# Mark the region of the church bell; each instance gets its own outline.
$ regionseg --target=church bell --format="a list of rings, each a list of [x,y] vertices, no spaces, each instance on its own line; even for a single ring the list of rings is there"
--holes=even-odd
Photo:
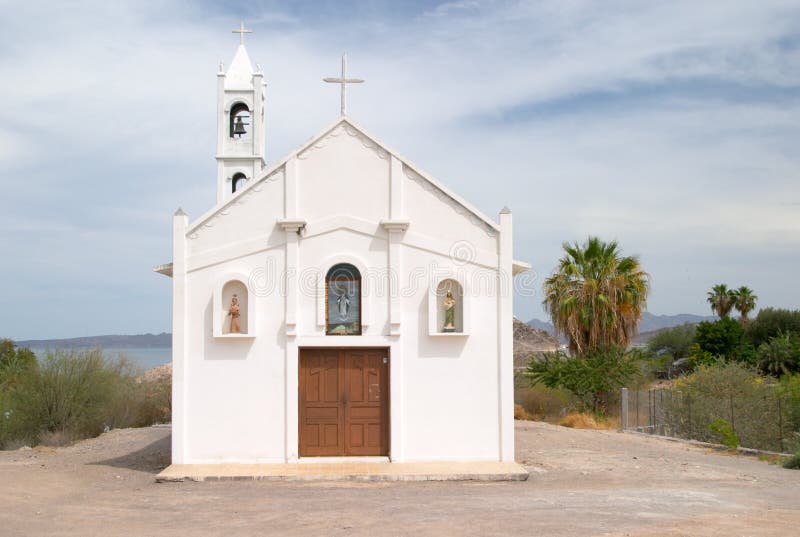
[[[236,120],[234,128],[234,135],[237,135],[241,137],[242,135],[246,134],[247,130],[246,132],[245,126],[241,117],[237,117]]]

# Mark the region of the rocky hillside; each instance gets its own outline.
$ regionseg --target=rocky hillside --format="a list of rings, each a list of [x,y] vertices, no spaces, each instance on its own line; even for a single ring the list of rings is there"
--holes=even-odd
[[[515,318],[514,321],[514,369],[523,369],[527,364],[531,354],[536,354],[558,350],[560,345],[558,340],[543,330],[536,329]]]

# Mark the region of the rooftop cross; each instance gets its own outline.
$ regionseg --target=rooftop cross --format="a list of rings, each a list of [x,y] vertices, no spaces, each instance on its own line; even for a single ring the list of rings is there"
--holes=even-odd
[[[341,115],[346,115],[346,84],[363,83],[364,79],[352,78],[346,78],[347,65],[346,54],[343,53],[341,63],[341,78],[329,77],[323,78],[324,82],[341,84]]]
[[[247,33],[252,33],[252,30],[245,29],[244,26],[243,22],[240,22],[240,26],[239,29],[236,29],[232,30],[232,33],[239,33],[240,35],[240,44],[242,44],[243,46],[244,40],[244,34]]]

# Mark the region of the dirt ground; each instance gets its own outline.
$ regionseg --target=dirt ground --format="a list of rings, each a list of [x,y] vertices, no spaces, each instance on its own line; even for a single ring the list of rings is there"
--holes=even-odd
[[[604,431],[575,430],[534,422],[517,422],[517,459],[532,472],[527,482],[498,483],[442,482],[410,483],[304,483],[260,482],[154,483],[154,475],[169,463],[170,430],[166,427],[117,430],[67,448],[40,448],[0,452],[0,536],[217,536],[294,535],[337,536],[453,535],[632,536],[800,536],[800,471],[791,471],[747,457],[726,455],[657,439]]]

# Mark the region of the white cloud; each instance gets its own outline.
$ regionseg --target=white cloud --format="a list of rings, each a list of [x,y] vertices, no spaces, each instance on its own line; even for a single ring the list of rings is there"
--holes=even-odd
[[[10,206],[0,224],[0,239],[9,252],[23,254],[32,272],[47,270],[51,256],[30,247],[31,236],[58,250],[68,265],[99,276],[111,266],[118,277],[133,278],[132,293],[152,294],[158,280],[137,279],[126,267],[164,262],[169,254],[168,217],[178,204],[196,216],[207,210],[214,200],[215,73],[219,59],[229,62],[237,39],[229,32],[241,19],[256,32],[247,38],[250,57],[264,67],[267,83],[267,157],[274,161],[337,117],[339,92],[320,78],[337,73],[339,53],[348,51],[352,73],[368,81],[350,92],[350,111],[358,121],[491,215],[508,203],[515,212],[517,253],[543,275],[555,265],[562,240],[580,240],[590,232],[620,239],[626,251],[640,253],[656,280],[650,307],[656,312],[703,311],[704,286],[726,277],[756,288],[764,304],[798,304],[800,291],[784,289],[800,259],[797,249],[800,162],[794,147],[800,133],[800,10],[795,2],[773,1],[733,5],[729,2],[466,2],[443,3],[425,10],[384,15],[373,4],[340,8],[341,15],[324,18],[294,4],[241,5],[251,13],[220,13],[212,5],[160,2],[101,2],[78,4],[0,3],[0,100],[11,105],[0,110],[0,178]],[[114,303],[117,331],[168,329],[167,294],[129,314],[125,297]],[[3,313],[0,324],[30,337],[52,335],[17,323],[16,317]],[[119,255],[99,248],[110,236],[141,251]],[[517,303],[518,316],[542,315],[535,298]],[[47,325],[56,326],[67,313],[53,305]],[[82,279],[68,270],[58,281],[65,289]],[[19,291],[35,284],[20,276]],[[92,263],[78,262],[89,251]]]

